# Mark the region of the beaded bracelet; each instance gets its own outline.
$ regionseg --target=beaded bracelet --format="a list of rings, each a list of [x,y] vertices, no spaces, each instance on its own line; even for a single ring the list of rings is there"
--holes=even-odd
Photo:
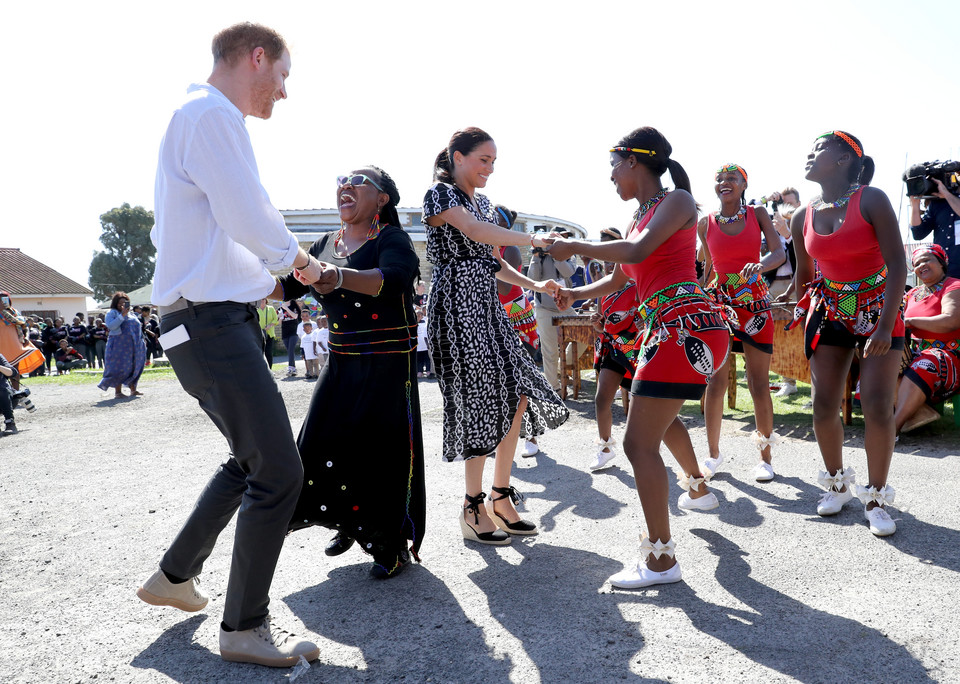
[[[380,275],[381,277],[381,282],[377,292],[374,296],[378,296],[381,294],[385,280],[382,270],[378,268],[375,269]]]

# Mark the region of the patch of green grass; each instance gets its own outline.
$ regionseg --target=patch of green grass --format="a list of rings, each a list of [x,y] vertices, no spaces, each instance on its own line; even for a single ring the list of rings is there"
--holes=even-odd
[[[102,375],[102,370],[93,370],[77,369],[66,374],[29,377],[23,379],[23,384],[30,387],[45,386],[94,385],[100,382]],[[140,381],[175,377],[173,369],[168,366],[163,367],[145,367]]]

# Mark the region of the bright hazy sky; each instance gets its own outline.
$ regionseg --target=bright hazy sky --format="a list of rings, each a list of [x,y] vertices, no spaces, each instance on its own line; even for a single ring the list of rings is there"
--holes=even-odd
[[[594,237],[605,226],[625,226],[634,208],[619,200],[609,180],[608,148],[636,126],[653,125],[665,134],[691,178],[695,197],[708,209],[716,208],[713,173],[724,162],[740,163],[750,174],[749,198],[795,184],[806,202],[818,189],[802,179],[806,155],[818,133],[837,128],[856,134],[877,164],[876,184],[900,208],[904,163],[960,157],[960,87],[954,53],[960,13],[957,0],[910,3],[900,1],[686,2],[453,1],[443,2],[351,0],[305,3],[170,0],[164,3],[98,2],[16,3],[5,9],[9,85],[1,117],[0,247],[16,247],[82,283],[87,283],[89,261],[99,245],[99,215],[125,202],[152,208],[157,149],[169,118],[190,83],[205,81],[211,69],[210,40],[219,29],[240,20],[260,21],[283,33],[292,50],[288,100],[277,104],[271,121],[247,120],[264,185],[278,209],[333,207],[336,175],[372,162],[395,177],[405,206],[418,206],[431,179],[432,160],[456,129],[476,124],[494,136],[500,155],[485,194],[515,210],[577,221]]]

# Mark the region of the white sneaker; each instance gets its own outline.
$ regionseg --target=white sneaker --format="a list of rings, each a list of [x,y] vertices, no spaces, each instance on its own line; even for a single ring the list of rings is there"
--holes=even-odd
[[[715,474],[720,465],[724,462],[725,458],[721,452],[716,458],[709,458],[705,459],[702,465],[702,469],[707,471],[711,479]]]
[[[302,655],[308,661],[316,660],[319,656],[319,648],[316,644],[300,638],[272,624],[271,618],[267,617],[261,625],[252,629],[229,632],[221,628],[219,640],[221,657],[226,661],[252,663],[273,667],[290,667],[296,665]]]
[[[185,582],[175,584],[169,581],[163,571],[159,569],[136,591],[138,597],[146,603],[157,606],[171,606],[187,612],[195,612],[201,610],[207,605],[209,598],[199,587],[198,578],[194,577]]]
[[[771,464],[761,461],[754,469],[753,474],[756,481],[761,482],[765,482],[773,480],[775,476],[774,470]]]
[[[539,453],[540,449],[537,443],[528,439],[525,442],[522,453],[522,457],[528,458],[534,456]]]
[[[704,496],[695,499],[690,497],[688,492],[684,492],[678,499],[677,504],[679,508],[687,510],[696,510],[705,511],[714,509],[719,507],[719,502],[715,494],[711,492]]]
[[[659,584],[674,583],[682,580],[682,574],[678,563],[664,572],[657,572],[649,570],[644,562],[638,560],[635,565],[627,568],[611,577],[609,581],[612,586],[625,589],[635,589]]]
[[[611,462],[617,455],[612,446],[603,446],[596,454],[594,459],[588,467],[590,471],[598,471],[611,466]]]
[[[843,506],[853,498],[852,487],[848,486],[846,491],[840,492],[833,490],[828,491],[823,494],[818,504],[817,511],[818,515],[823,516],[833,515],[839,513]]]
[[[869,523],[870,531],[876,536],[889,536],[896,532],[896,524],[883,507],[878,506],[864,512],[866,518]]]
[[[297,373],[296,367],[292,366],[288,366],[286,374],[288,377],[295,376]]]
[[[782,385],[781,389],[776,392],[774,396],[781,397],[786,397],[791,395],[797,393],[797,388],[795,384],[786,384],[786,383]]]

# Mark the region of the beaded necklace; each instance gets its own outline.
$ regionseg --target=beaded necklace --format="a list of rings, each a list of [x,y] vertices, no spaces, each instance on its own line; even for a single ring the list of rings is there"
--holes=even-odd
[[[665,188],[661,188],[654,196],[641,204],[635,212],[633,216],[634,221],[639,222],[644,217],[646,213],[668,194],[668,192]]]
[[[929,286],[922,282],[916,289],[913,295],[913,301],[918,302],[922,301],[934,295],[941,291],[944,287],[944,282],[947,276],[946,273],[943,278],[933,285]]]
[[[361,248],[367,242],[377,238],[382,229],[379,214],[376,214],[367,233],[365,240],[352,250],[341,253],[341,248],[346,249],[342,241],[346,226],[342,224],[334,239],[333,251],[336,256],[343,258],[351,255]]]
[[[719,225],[725,225],[733,223],[746,216],[746,206],[741,205],[735,215],[731,217],[723,216],[720,211],[714,212],[714,218]]]
[[[854,183],[840,198],[833,202],[825,202],[821,196],[817,197],[812,203],[812,210],[817,211],[827,208],[844,208],[848,203],[853,194],[863,186]]]

